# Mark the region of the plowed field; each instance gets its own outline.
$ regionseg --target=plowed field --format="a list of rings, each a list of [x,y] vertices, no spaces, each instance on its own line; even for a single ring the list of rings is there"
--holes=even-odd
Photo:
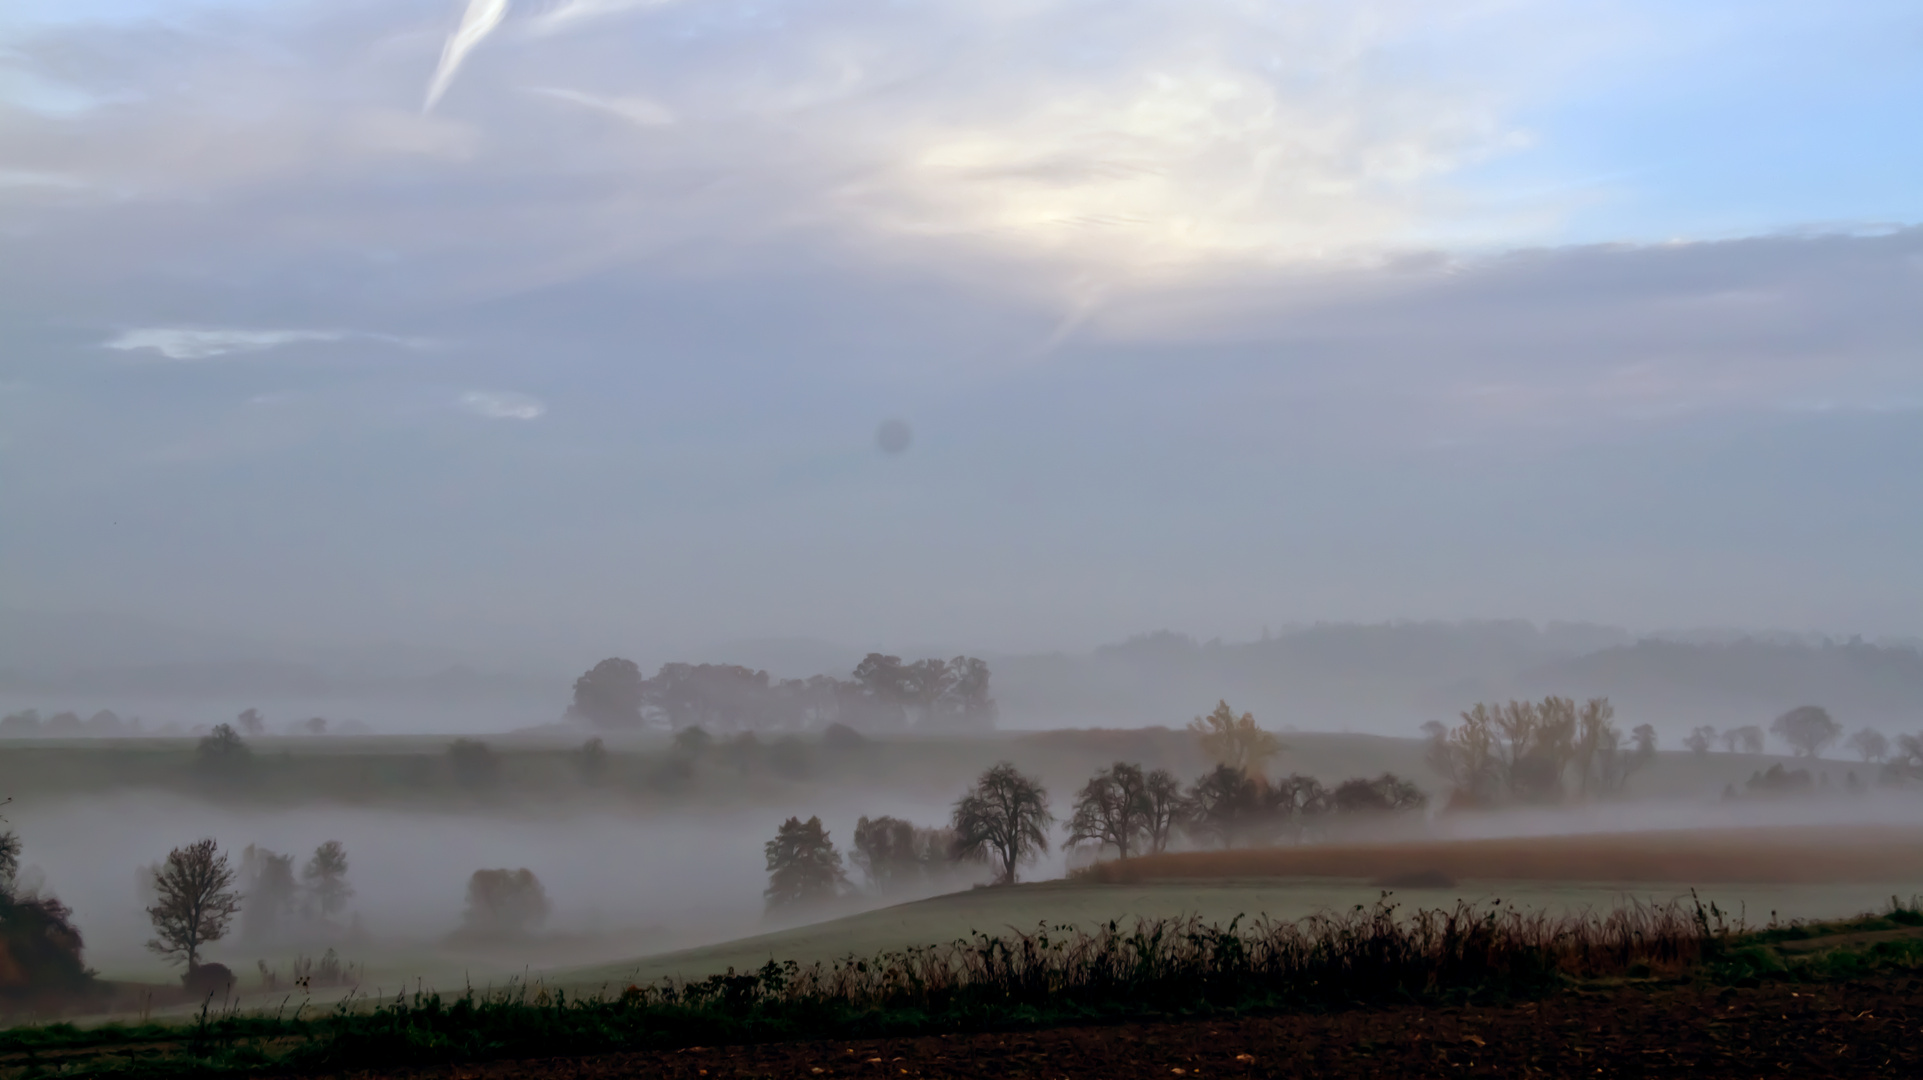
[[[1749,989],[1636,986],[1603,992],[1567,993],[1538,1002],[1493,1007],[1413,1008],[1209,1021],[1164,1022],[910,1039],[788,1043],[361,1073],[357,1077],[464,1080],[649,1077],[708,1080],[767,1077],[832,1078],[1093,1078],[1268,1077],[1387,1078],[1449,1076],[1685,1077],[1700,1078],[1779,1076],[1923,1077],[1923,990],[1916,979],[1886,979],[1816,986],[1771,985]]]

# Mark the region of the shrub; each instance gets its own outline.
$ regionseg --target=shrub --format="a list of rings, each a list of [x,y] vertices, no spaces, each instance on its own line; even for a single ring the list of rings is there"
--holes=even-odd
[[[513,937],[531,932],[545,922],[550,910],[549,900],[539,879],[528,868],[510,869],[479,869],[471,876],[467,887],[464,929],[472,934],[487,937]]]

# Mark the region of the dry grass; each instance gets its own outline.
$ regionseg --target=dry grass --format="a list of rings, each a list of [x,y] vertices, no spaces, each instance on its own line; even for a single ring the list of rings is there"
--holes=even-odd
[[[1923,830],[1888,827],[1687,830],[1488,839],[1304,845],[1296,847],[1172,853],[1099,863],[1078,873],[1081,879],[1110,885],[1159,881],[1307,877],[1386,879],[1431,872],[1457,879],[1690,884],[1880,882],[1923,878]]]

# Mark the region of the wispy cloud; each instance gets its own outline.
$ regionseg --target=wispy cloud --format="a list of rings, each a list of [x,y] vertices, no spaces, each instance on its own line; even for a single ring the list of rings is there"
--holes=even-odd
[[[461,408],[474,415],[489,419],[532,420],[546,414],[547,405],[539,399],[522,393],[493,391],[471,391],[461,395],[458,401]]]
[[[600,96],[577,90],[553,87],[531,87],[531,92],[547,97],[614,115],[641,126],[666,126],[676,122],[675,114],[663,104],[648,98],[635,96],[617,97]]]
[[[215,358],[236,353],[258,351],[290,344],[339,341],[349,335],[336,331],[215,329],[194,328],[146,328],[127,331],[103,343],[105,347],[125,351],[150,350],[169,360],[194,361]]]
[[[447,40],[427,92],[423,111],[431,111],[449,87],[467,55],[492,33],[505,17],[509,7],[508,0],[469,0],[459,25]]]

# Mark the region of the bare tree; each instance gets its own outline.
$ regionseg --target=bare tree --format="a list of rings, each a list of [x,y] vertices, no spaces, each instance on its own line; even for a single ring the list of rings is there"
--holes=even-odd
[[[1846,747],[1857,752],[1865,763],[1882,762],[1890,755],[1890,742],[1886,736],[1873,729],[1866,728],[1853,733],[1846,741]]]
[[[1329,805],[1340,814],[1377,814],[1418,810],[1427,805],[1427,797],[1414,783],[1401,779],[1390,772],[1373,779],[1356,777],[1339,784],[1328,796]]]
[[[309,895],[312,913],[324,920],[331,918],[341,910],[355,892],[346,879],[348,861],[343,844],[337,840],[329,840],[318,846],[301,873]]]
[[[173,962],[185,961],[190,971],[198,967],[201,947],[224,936],[235,914],[241,909],[241,896],[234,890],[236,874],[212,837],[172,850],[152,880],[157,902],[146,910],[156,929],[156,938],[148,942],[148,948]]]
[[[1331,808],[1331,793],[1314,777],[1298,773],[1293,773],[1275,781],[1258,793],[1258,812],[1254,824],[1273,838],[1285,833],[1291,841],[1300,841],[1312,822]]]
[[[1197,779],[1188,796],[1187,827],[1192,834],[1214,840],[1225,848],[1234,846],[1255,826],[1261,813],[1261,790],[1247,774],[1227,764],[1222,764]]]
[[[966,858],[991,857],[1000,864],[998,879],[1001,884],[1014,884],[1018,865],[1032,861],[1050,846],[1046,829],[1056,820],[1049,810],[1046,791],[1036,782],[1018,772],[1012,763],[1002,762],[984,772],[972,789],[956,802],[953,818],[958,857]]]
[[[1147,840],[1151,810],[1145,776],[1139,765],[1117,762],[1096,773],[1078,793],[1069,826],[1068,844],[1093,843],[1098,847],[1114,847],[1120,859],[1126,859]]]
[[[1174,828],[1184,820],[1187,810],[1187,804],[1177,780],[1167,769],[1156,769],[1146,775],[1144,790],[1147,806],[1148,849],[1152,854],[1166,850]]]
[[[1770,732],[1789,743],[1797,756],[1820,757],[1822,751],[1841,735],[1842,729],[1822,707],[1807,705],[1790,710],[1771,723]]]

